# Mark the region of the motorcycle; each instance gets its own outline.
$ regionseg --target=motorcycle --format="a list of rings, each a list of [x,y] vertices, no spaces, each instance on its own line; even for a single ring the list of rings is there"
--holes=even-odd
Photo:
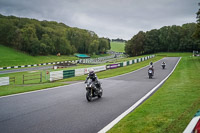
[[[166,65],[164,64],[163,64],[161,65],[164,70]]]
[[[150,80],[153,76],[153,70],[149,69],[148,72],[149,78]]]
[[[97,85],[97,82],[95,85],[95,82],[89,81],[91,82],[87,82],[86,85],[86,92],[87,90],[86,95],[86,99],[90,102],[94,96],[95,97],[101,98],[103,93],[103,89],[102,89],[100,81]]]

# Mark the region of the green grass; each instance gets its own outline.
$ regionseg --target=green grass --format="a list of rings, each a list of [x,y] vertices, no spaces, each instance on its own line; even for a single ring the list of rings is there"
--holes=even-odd
[[[54,55],[44,56],[31,56],[27,54],[20,51],[18,51],[14,49],[0,45],[0,67],[14,66],[27,65],[38,64],[42,63],[46,63],[60,61],[75,60],[79,58],[72,56],[66,56],[62,55],[58,57],[59,56]]]
[[[183,132],[186,127],[195,114],[200,108],[200,86],[199,82],[200,80],[200,76],[198,73],[200,70],[200,57],[191,57],[191,53],[178,53],[180,54],[172,53],[159,53],[158,55],[174,56],[179,55],[183,56],[179,64],[172,75],[170,77],[159,90],[155,93],[135,110],[129,114],[110,130],[109,133],[113,133],[117,132],[124,133],[132,133],[134,132],[139,133],[143,132],[160,133],[179,133]]]
[[[124,49],[125,47],[125,43],[121,42],[111,42],[111,50],[117,52],[125,52]]]
[[[32,91],[39,90],[43,89],[50,88],[58,86],[67,85],[66,83],[57,82],[55,83],[50,83],[38,84],[22,85],[17,85],[1,86],[0,89],[0,96],[5,96],[7,95],[20,93]]]
[[[192,56],[192,53],[190,52],[185,52],[181,53],[175,52],[171,52],[165,53],[167,52],[160,52],[162,53],[158,53],[155,55],[161,56],[174,57],[188,57]]]

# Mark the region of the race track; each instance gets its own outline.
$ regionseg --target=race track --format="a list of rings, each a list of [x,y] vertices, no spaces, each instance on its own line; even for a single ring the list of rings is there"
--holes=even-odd
[[[103,96],[101,99],[96,99],[91,102],[87,102],[85,95],[86,92],[84,83],[78,83],[61,87],[55,87],[57,88],[28,93],[0,98],[0,132],[5,133],[93,133],[97,132],[103,128],[113,120],[125,111],[164,79],[173,69],[179,59],[180,58],[174,57],[168,57],[159,61],[154,64],[155,75],[152,79],[148,79],[147,71],[147,67],[131,73],[115,77],[105,79],[101,80],[103,89],[104,89]],[[162,70],[160,65],[163,60],[167,63],[166,69]]]

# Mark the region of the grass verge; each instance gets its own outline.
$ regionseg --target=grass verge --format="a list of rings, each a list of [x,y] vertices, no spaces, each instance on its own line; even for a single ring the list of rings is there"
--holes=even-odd
[[[139,133],[143,132],[160,133],[178,133],[183,132],[186,127],[197,111],[200,107],[200,85],[199,83],[200,79],[200,75],[196,72],[200,71],[200,57],[191,57],[190,54],[182,53],[182,58],[174,72],[170,77],[157,92],[156,92],[147,100],[137,108],[133,112],[129,114],[124,118],[109,131],[109,133],[113,133],[117,132],[124,133],[132,133],[134,132]],[[171,56],[177,56],[177,54],[171,53],[164,55]],[[163,55],[163,53],[159,53],[158,55]]]
[[[46,88],[50,88],[58,86],[68,85],[65,83],[58,82],[56,83],[51,83],[37,84],[21,85],[17,85],[1,86],[0,89],[0,96],[5,96],[7,95],[20,93],[32,91],[46,89]]]
[[[14,66],[29,65],[44,63],[54,62],[59,61],[76,60],[79,58],[72,56],[67,56],[63,55],[59,56],[54,55],[42,56],[31,56],[27,54],[20,51],[18,51],[14,49],[1,45],[0,46],[0,58],[1,56],[0,63],[0,67]]]
[[[117,52],[126,52],[124,51],[125,45],[125,43],[123,42],[111,42],[111,50]]]

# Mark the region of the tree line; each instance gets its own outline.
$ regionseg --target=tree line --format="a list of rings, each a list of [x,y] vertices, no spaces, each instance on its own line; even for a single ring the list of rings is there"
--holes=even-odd
[[[23,18],[12,16],[4,16],[0,14],[0,44],[8,46],[28,53],[32,55],[54,55],[58,53],[65,55],[71,55],[75,53],[83,53],[92,55],[93,54],[99,54],[104,53],[111,48],[110,45],[110,40],[107,38],[99,38],[96,33],[88,30],[70,27],[62,23],[58,23],[54,21],[39,21],[35,19]]]
[[[194,50],[200,50],[200,40],[199,34],[196,35],[197,26],[199,26],[199,24],[193,23],[187,23],[189,24],[184,24],[181,26],[175,26],[177,25],[169,26],[165,26],[159,29],[155,29],[145,32],[141,31],[130,39],[125,45],[125,52],[131,56],[160,52],[191,52]]]
[[[112,39],[113,43],[114,41],[119,42],[126,42],[126,40],[117,38],[118,39]]]

